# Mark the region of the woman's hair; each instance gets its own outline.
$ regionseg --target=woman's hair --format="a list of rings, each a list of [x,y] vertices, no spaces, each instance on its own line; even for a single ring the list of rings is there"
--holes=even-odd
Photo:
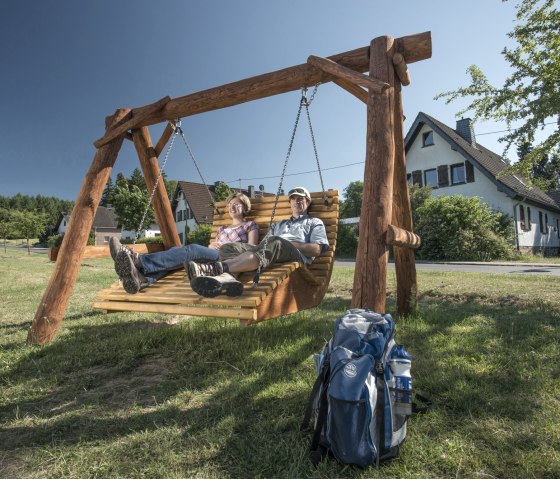
[[[249,213],[251,209],[251,203],[249,197],[248,197],[244,194],[240,192],[236,192],[229,195],[226,200],[226,204],[229,205],[230,202],[235,198],[239,199],[240,201],[243,205],[243,215],[245,215]]]

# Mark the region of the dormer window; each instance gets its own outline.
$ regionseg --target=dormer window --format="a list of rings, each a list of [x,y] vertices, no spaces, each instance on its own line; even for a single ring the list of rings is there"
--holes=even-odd
[[[422,134],[422,146],[425,147],[434,145],[433,135],[433,131],[429,131]]]

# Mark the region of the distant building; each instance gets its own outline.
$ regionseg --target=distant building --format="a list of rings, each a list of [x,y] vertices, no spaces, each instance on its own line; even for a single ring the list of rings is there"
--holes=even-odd
[[[434,195],[449,195],[458,194],[470,197],[479,197],[494,210],[507,214],[512,218],[515,235],[516,249],[526,253],[540,253],[548,255],[558,255],[560,251],[560,192],[546,193],[535,186],[529,186],[524,178],[512,173],[504,173],[509,166],[502,157],[479,144],[476,140],[474,129],[469,118],[458,120],[455,130],[449,127],[426,114],[421,112],[416,118],[405,138],[405,144],[408,181],[413,184],[432,187]]]
[[[94,218],[92,227],[95,232],[95,245],[100,246],[108,244],[111,237],[121,238],[121,228],[117,220],[114,209],[113,210],[109,204],[107,207],[99,206],[97,210]],[[69,222],[71,213],[61,213],[54,230],[59,234],[65,233]]]

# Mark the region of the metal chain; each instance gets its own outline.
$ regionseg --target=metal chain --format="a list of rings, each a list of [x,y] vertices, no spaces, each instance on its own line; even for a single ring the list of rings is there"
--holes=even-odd
[[[159,173],[142,216],[140,223],[135,233],[135,237],[132,244],[135,244],[141,233],[144,223],[146,217],[153,200],[160,180],[163,174],[170,152],[173,146],[174,141],[177,134],[180,129],[181,120],[177,120],[174,124],[174,129],[172,137],[161,166],[159,169]]]
[[[321,185],[325,206],[328,206],[327,196],[326,196],[322,174],[319,159],[316,143],[312,126],[311,118],[310,116],[309,107],[317,89],[317,86],[314,91],[310,101],[306,101],[305,105],[309,128],[316,161],[320,178]]]
[[[267,234],[264,240],[264,249],[266,249],[268,243],[269,233],[273,223],[285,175],[295,137],[301,114],[302,107],[306,105],[307,114],[309,118],[308,108],[314,98],[320,83],[316,83],[315,87],[309,100],[307,98],[307,89],[306,87],[302,89],[302,95],[297,113],[296,118],[292,132],[291,137],[282,172],[272,211]],[[259,277],[262,270],[262,265],[259,266],[253,280],[253,287],[257,286],[259,281]],[[316,151],[315,143],[312,130],[311,129],[315,153]]]
[[[183,130],[179,127],[179,132],[184,143],[191,158],[200,177],[208,193],[210,200],[211,203],[214,203],[214,199],[211,194],[207,184],[203,177],[197,161],[188,143],[184,134]]]

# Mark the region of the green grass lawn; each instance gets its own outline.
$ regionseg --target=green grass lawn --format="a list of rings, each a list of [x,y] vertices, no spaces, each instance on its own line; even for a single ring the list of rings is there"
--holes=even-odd
[[[329,461],[313,469],[308,456],[310,433],[298,431],[314,376],[312,357],[330,336],[333,320],[349,306],[353,277],[351,268],[335,269],[329,292],[319,308],[241,329],[237,321],[152,314],[119,313],[104,315],[90,309],[95,293],[115,279],[110,259],[85,260],[57,339],[46,347],[25,346],[26,334],[54,266],[44,255],[30,255],[18,250],[0,253],[0,380],[0,478],[380,478],[560,478],[560,345],[560,300],[558,277],[536,276],[418,272],[420,313],[397,320],[397,338],[413,356],[414,387],[433,398],[433,411],[409,420],[409,434],[398,458],[380,468],[363,470]],[[388,312],[394,312],[395,274],[390,271]]]

